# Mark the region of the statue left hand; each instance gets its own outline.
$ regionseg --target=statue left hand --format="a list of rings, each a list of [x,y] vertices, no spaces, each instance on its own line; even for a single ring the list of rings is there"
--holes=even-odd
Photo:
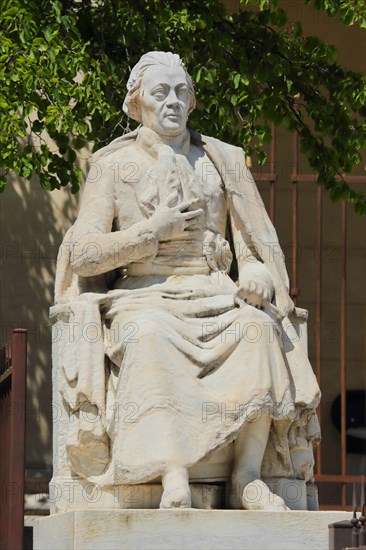
[[[241,285],[236,294],[237,298],[256,308],[262,308],[269,303],[270,303],[273,292],[273,289],[269,289],[264,285],[252,279]]]
[[[257,308],[262,308],[271,302],[274,290],[272,278],[266,267],[261,262],[256,262],[255,264],[251,264],[244,268],[242,272],[239,275],[239,288],[236,294],[236,299],[244,302]]]

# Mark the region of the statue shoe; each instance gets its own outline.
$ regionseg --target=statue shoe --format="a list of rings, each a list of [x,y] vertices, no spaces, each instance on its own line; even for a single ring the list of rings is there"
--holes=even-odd
[[[164,490],[160,504],[160,508],[191,508],[191,495],[189,485],[189,480],[187,471],[184,469],[175,469],[167,472],[163,477],[162,482]]]
[[[247,484],[243,491],[242,500],[243,509],[250,510],[279,511],[289,511],[290,509],[286,505],[283,499],[279,496],[271,492],[268,486],[261,480],[257,479]]]

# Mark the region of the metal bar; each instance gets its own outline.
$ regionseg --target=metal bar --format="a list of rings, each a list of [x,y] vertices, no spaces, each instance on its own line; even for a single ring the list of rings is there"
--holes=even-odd
[[[291,174],[291,182],[295,181],[299,183],[317,183],[318,174]],[[365,184],[366,180],[365,176],[344,176],[345,183],[354,184]],[[257,173],[253,172],[253,176],[255,181],[264,182],[270,182],[271,180],[270,174],[261,173]],[[341,178],[337,177],[336,178],[337,181],[340,181]]]
[[[10,385],[7,385],[9,390],[2,392],[0,399],[0,441],[1,445],[0,460],[0,532],[0,548],[6,549],[8,546],[8,523],[7,490],[7,482],[9,479],[9,438],[10,434],[9,421],[10,399],[11,400]]]
[[[9,527],[8,544],[9,548],[16,550],[21,550],[23,546],[24,512],[24,483],[25,461],[25,412],[26,390],[27,345],[27,329],[16,329],[13,331],[12,344],[12,365],[13,369],[12,378],[12,407],[11,424],[10,447],[10,486],[12,490],[9,495]]]
[[[9,367],[5,372],[0,375],[0,387],[10,376],[11,378],[12,371],[12,367]],[[0,391],[2,391],[2,388],[0,388]]]
[[[0,374],[2,374],[5,370],[5,350],[3,346],[0,350]]]
[[[1,348],[1,365],[0,396],[0,441],[1,445],[0,460],[0,507],[1,511],[0,518],[0,548],[8,548],[8,538],[9,534],[8,521],[9,516],[8,501],[8,485],[10,474],[10,456],[9,452],[10,432],[11,400],[11,377],[7,376],[11,371],[11,364],[8,343]]]
[[[275,202],[276,196],[275,183],[277,178],[276,174],[275,165],[276,141],[276,132],[275,125],[273,123],[271,127],[272,138],[270,156],[270,172],[269,176],[270,194],[270,213],[269,211],[270,218],[273,224],[275,223]]]
[[[354,176],[344,175],[343,178],[337,177],[336,176],[336,181],[340,181],[343,179],[346,183],[355,184],[365,184],[366,179],[365,176]],[[318,175],[316,174],[298,174],[296,175],[294,173],[292,177],[296,177],[296,180],[300,183],[304,182],[313,183],[317,183]]]
[[[296,131],[293,138],[293,162],[292,187],[292,267],[291,288],[290,293],[295,305],[297,304],[297,297],[299,293],[298,284],[298,210],[298,183],[299,161],[299,137]]]
[[[316,279],[316,374],[319,385],[321,388],[321,369],[322,347],[322,263],[323,259],[322,255],[323,239],[322,212],[323,189],[318,186],[317,193],[317,230]],[[317,473],[322,474],[321,448],[321,444],[318,444],[316,452],[316,459]],[[321,406],[319,406],[317,412],[320,425],[321,423]]]
[[[270,174],[268,173],[252,173],[253,177],[257,184],[259,182],[267,183],[271,183]]]
[[[320,504],[319,506],[319,510],[322,511],[345,511],[352,512],[352,506],[348,505],[343,506],[343,505],[332,504],[328,504],[324,505]]]
[[[347,242],[347,214],[345,201],[342,201],[341,210],[341,262],[340,317],[340,376],[341,414],[341,471],[343,476],[346,475],[347,466],[346,447],[346,286],[347,264],[346,244]],[[346,488],[343,484],[342,491],[342,505],[346,505]]]
[[[11,349],[9,343],[7,342],[4,347],[5,355],[5,370],[7,370],[11,365]]]
[[[337,474],[315,474],[314,478],[316,482],[320,482],[341,483],[361,483],[362,479],[362,475],[353,475],[345,474],[347,475]]]

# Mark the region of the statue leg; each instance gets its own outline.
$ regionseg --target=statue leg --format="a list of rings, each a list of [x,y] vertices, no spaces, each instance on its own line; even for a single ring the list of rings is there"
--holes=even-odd
[[[271,426],[271,418],[267,415],[262,415],[260,419],[247,423],[239,433],[234,443],[234,467],[232,475],[232,485],[230,497],[230,506],[237,509],[242,508],[253,510],[287,510],[285,503],[280,497],[272,493],[269,488],[260,478],[262,462],[268,439]]]
[[[191,507],[191,496],[190,492],[188,471],[184,468],[173,468],[166,472],[162,479],[163,488],[164,490],[160,504],[160,508],[187,508]]]

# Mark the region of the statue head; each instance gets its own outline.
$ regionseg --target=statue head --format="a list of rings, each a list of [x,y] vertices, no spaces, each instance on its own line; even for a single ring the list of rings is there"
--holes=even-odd
[[[195,106],[195,100],[193,83],[182,61],[178,55],[170,52],[149,52],[141,57],[140,61],[133,68],[127,84],[128,91],[123,106],[123,110],[128,116],[161,134],[170,135],[178,135],[185,127],[188,116]]]

